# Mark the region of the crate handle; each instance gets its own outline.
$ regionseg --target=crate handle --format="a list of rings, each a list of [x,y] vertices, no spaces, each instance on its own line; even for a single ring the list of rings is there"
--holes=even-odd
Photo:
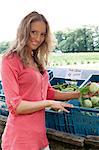
[[[99,113],[99,109],[92,108],[88,108],[75,106],[72,108],[65,107],[67,108],[65,109],[68,109],[70,111],[73,109],[80,111],[84,111],[91,112]]]

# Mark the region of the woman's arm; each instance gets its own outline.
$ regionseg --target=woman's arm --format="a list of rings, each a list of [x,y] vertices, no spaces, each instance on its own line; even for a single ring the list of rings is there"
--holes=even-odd
[[[29,114],[40,110],[45,108],[46,107],[51,107],[51,105],[50,101],[44,100],[36,102],[24,101],[23,99],[20,104],[17,106],[16,110],[16,114]]]
[[[59,100],[69,100],[75,98],[79,98],[80,96],[80,92],[78,91],[68,92],[64,92],[57,90],[52,87],[50,83],[49,82],[48,86],[47,99],[50,99],[54,100],[52,99]]]
[[[80,92],[79,91],[75,92],[77,91],[71,92],[63,92],[56,90],[55,93],[55,99],[58,100],[69,100],[75,98],[79,98],[80,96]]]
[[[21,103],[17,106],[16,111],[15,113],[18,114],[30,114],[34,112],[38,111],[47,107],[50,107],[56,110],[61,110],[67,112],[68,112],[68,110],[64,108],[67,107],[73,107],[73,105],[64,103],[64,102],[57,101],[51,100],[42,100],[44,101],[33,102],[25,101],[21,101]]]

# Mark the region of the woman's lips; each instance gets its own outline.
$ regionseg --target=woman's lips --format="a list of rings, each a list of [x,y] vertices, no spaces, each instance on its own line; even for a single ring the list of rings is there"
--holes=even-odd
[[[32,45],[37,46],[39,44],[35,43],[32,43]]]
[[[32,45],[36,46],[40,43],[37,42],[31,41]]]

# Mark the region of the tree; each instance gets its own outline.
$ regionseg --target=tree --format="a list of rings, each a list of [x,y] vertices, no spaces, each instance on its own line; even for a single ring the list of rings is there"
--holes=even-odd
[[[57,40],[58,45],[63,39],[64,41],[64,33],[61,31],[59,31],[55,33],[55,36]]]
[[[63,52],[84,52],[95,51],[95,49],[98,49],[99,52],[99,27],[91,26],[81,26],[83,27],[72,30],[68,30],[67,32],[58,31],[57,33],[55,33],[56,38],[58,42],[57,43],[57,49],[59,49]]]

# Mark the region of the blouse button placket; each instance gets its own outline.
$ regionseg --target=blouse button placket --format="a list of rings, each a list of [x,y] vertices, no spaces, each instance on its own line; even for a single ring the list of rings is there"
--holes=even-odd
[[[44,97],[44,92],[43,87],[44,89],[43,85],[43,81],[44,79],[42,75],[41,80],[41,97],[43,101]]]

